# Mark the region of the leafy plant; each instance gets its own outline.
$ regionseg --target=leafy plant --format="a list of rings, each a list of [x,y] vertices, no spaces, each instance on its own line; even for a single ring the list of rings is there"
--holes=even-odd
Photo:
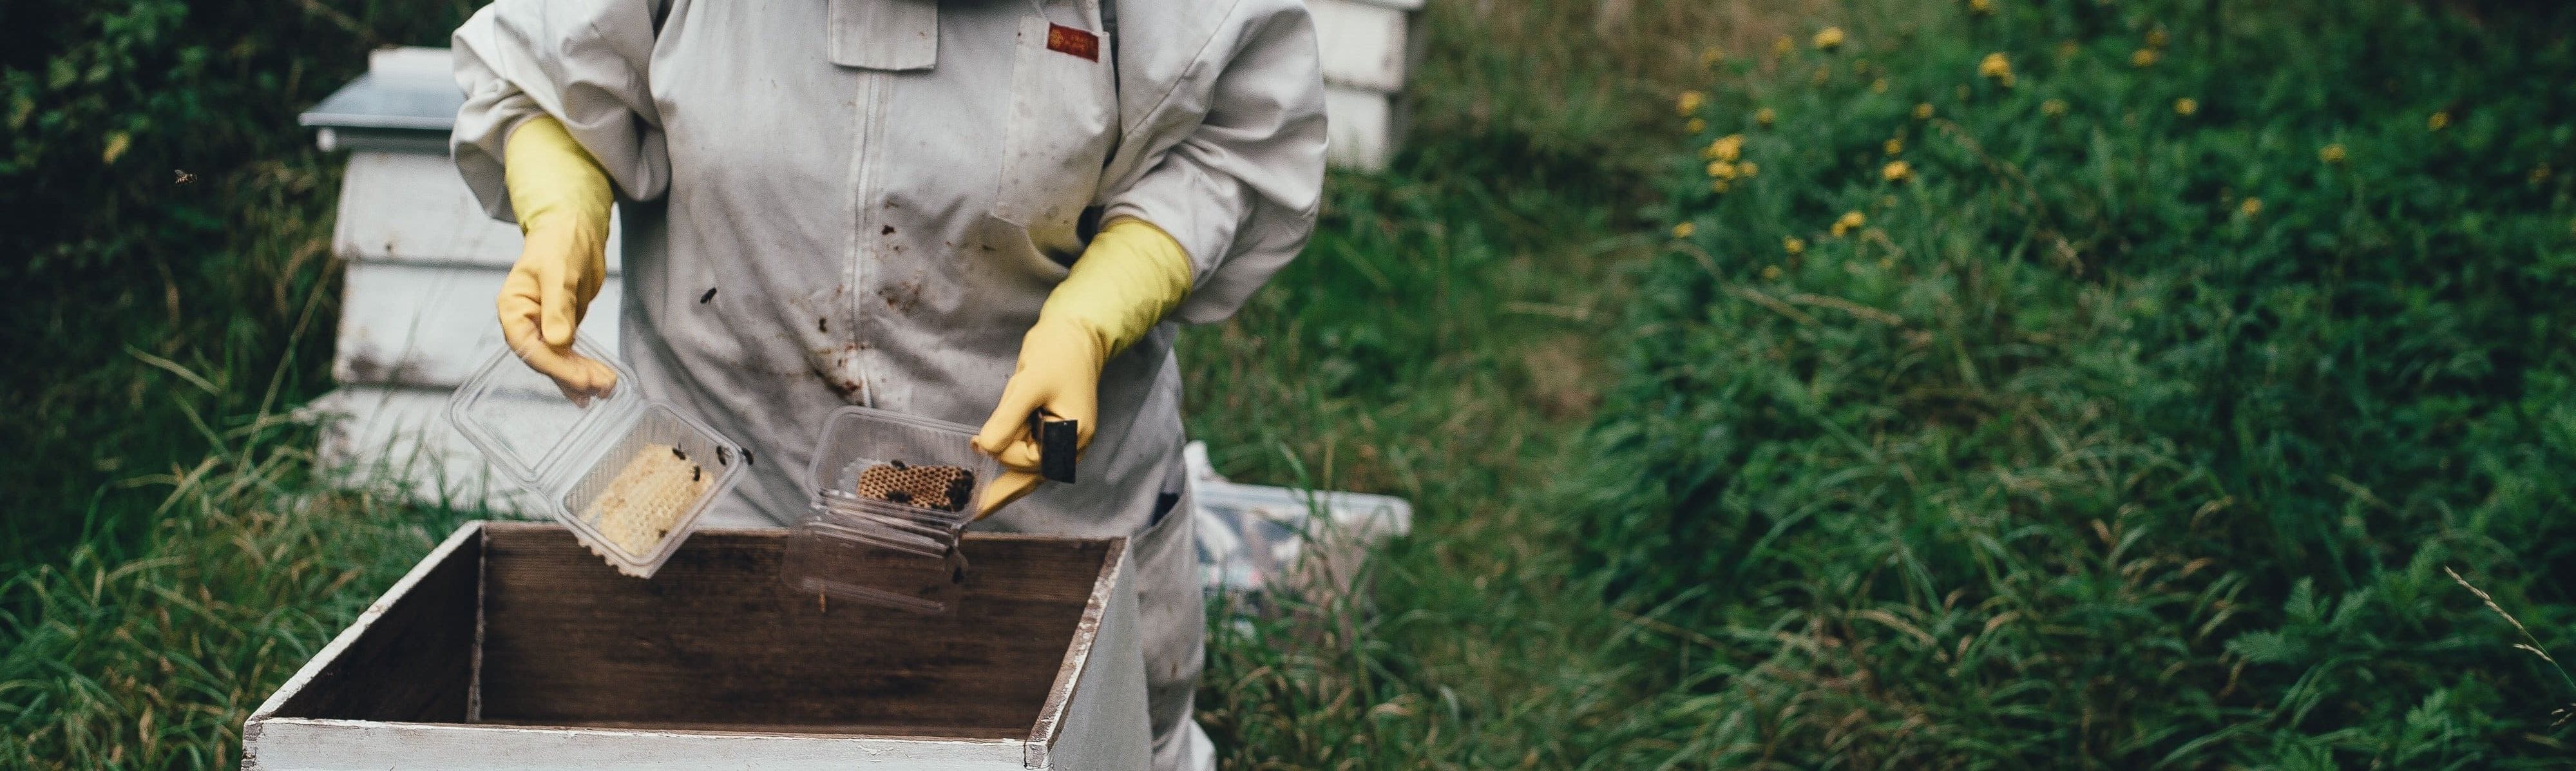
[[[2576,66],[2564,41],[2485,27],[2413,4],[1973,3],[1962,6],[1864,6],[1850,28],[1723,63],[1706,94],[1685,100],[1701,152],[1664,175],[1676,238],[1644,273],[1620,381],[1599,421],[1584,552],[1623,603],[1680,603],[1681,625],[1714,642],[1715,666],[1677,675],[1663,709],[1695,738],[1678,757],[1709,765],[2539,767],[2563,759],[2566,737],[2532,709],[2559,696],[2432,568],[2462,560],[2526,593],[2548,636],[2576,607],[2547,575],[2568,559],[2565,410],[2576,318],[2563,305],[2576,240],[2566,99],[2474,88],[2490,82],[2563,83]]]

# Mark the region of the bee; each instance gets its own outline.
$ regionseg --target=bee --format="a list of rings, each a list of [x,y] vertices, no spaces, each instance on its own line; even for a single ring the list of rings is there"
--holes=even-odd
[[[698,304],[706,304],[717,294],[717,288],[711,286],[698,300]]]
[[[183,170],[174,169],[174,185],[185,185],[193,183],[197,180],[197,175]]]

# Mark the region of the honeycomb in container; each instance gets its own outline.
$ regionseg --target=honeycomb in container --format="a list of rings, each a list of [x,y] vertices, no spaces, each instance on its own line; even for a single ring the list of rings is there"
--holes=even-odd
[[[638,556],[651,554],[689,508],[714,482],[715,477],[670,444],[647,444],[630,460],[586,508],[581,517],[606,540],[628,554]]]
[[[859,473],[855,493],[860,497],[948,512],[960,511],[970,498],[974,482],[973,473],[962,467],[950,465],[914,466],[898,461],[870,465]]]

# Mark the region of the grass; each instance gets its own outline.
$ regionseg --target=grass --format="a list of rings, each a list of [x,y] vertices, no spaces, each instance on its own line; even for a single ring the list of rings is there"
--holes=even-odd
[[[1398,493],[1417,503],[1415,533],[1375,552],[1359,593],[1278,600],[1284,610],[1215,624],[1200,712],[1231,768],[2544,767],[2563,763],[2572,736],[2549,713],[2576,693],[2541,651],[2567,649],[2565,484],[2570,312],[2560,311],[2576,206],[2534,163],[2575,170],[2562,93],[2479,84],[2571,82],[2568,47],[2499,5],[2484,28],[2400,2],[2363,4],[2320,22],[2321,5],[2130,2],[1952,4],[1551,0],[1430,4],[1413,135],[1387,174],[1335,177],[1313,246],[1236,319],[1183,336],[1190,428],[1235,479]],[[47,409],[120,404],[150,413],[169,473],[97,468],[6,488],[124,523],[22,553],[0,600],[0,764],[42,768],[222,767],[234,761],[240,716],[463,516],[322,490],[310,480],[307,430],[274,417],[312,370],[275,299],[235,333],[118,329],[140,354],[58,387]],[[327,265],[293,256],[317,234],[318,177],[273,199],[208,265],[265,264],[297,302],[328,292]],[[1733,133],[1761,170],[1716,193],[1702,149]],[[1976,74],[1987,53],[2005,53],[2015,84]],[[1696,128],[1675,107],[1684,90],[1700,92]],[[1808,42],[1827,25],[1847,33],[1832,52]]]

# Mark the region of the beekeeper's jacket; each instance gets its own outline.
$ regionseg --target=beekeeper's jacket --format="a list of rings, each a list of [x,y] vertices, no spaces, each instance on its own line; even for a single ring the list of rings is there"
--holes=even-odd
[[[1317,209],[1326,131],[1313,27],[1299,0],[930,0],[928,0],[499,0],[454,33],[457,79],[468,94],[451,141],[456,165],[492,217],[513,219],[502,170],[503,142],[522,119],[553,114],[605,169],[619,190],[625,269],[620,351],[650,397],[675,403],[755,453],[746,481],[704,521],[709,527],[788,524],[805,506],[805,468],[828,412],[849,402],[976,426],[995,408],[1024,334],[1097,223],[1129,215],[1163,228],[1190,254],[1196,280],[1174,318],[1199,323],[1225,318],[1303,246]],[[1185,516],[1157,517],[1178,482],[1183,437],[1171,323],[1109,362],[1100,382],[1100,423],[1073,485],[1050,484],[987,521],[983,528],[1093,536],[1136,536],[1158,745],[1198,672],[1201,606]]]

